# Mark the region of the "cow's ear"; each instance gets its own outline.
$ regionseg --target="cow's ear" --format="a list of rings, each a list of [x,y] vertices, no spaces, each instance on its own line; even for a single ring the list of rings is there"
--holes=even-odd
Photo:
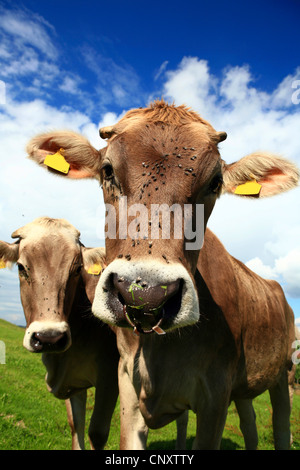
[[[234,163],[224,166],[223,177],[223,192],[235,194],[239,196],[258,197],[263,197],[272,196],[291,189],[295,188],[298,184],[300,174],[298,168],[291,162],[281,157],[267,153],[254,153],[244,157],[240,160]]]
[[[102,270],[106,267],[106,255],[105,248],[90,248],[82,247],[82,251],[83,263],[84,268],[89,274],[98,275],[100,274]]]
[[[105,248],[87,248],[82,246],[81,250],[82,252],[83,264],[83,268],[81,271],[81,275],[85,288],[86,293],[89,300],[92,305],[94,298],[95,292],[102,270],[106,267],[105,258]]]
[[[94,178],[99,179],[100,169],[100,152],[94,148],[86,138],[79,134],[69,131],[54,131],[38,135],[30,140],[26,148],[28,157],[40,165],[59,175],[68,177],[73,179],[90,178]]]
[[[19,255],[19,241],[11,244],[3,241],[0,241],[0,267],[4,268],[5,267],[10,267],[12,263],[16,263],[18,259]]]

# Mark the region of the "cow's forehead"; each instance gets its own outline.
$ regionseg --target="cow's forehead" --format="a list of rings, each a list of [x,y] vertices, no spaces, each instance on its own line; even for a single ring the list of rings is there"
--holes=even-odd
[[[63,257],[65,261],[67,257],[74,258],[75,254],[80,252],[80,246],[78,242],[71,233],[64,229],[53,231],[48,231],[45,227],[35,226],[34,229],[28,231],[25,237],[20,239],[20,253],[30,256],[31,254],[35,257],[44,253],[46,258],[54,256],[59,262]]]
[[[191,140],[195,141],[199,141],[203,140],[209,142],[215,133],[214,129],[209,124],[205,124],[200,122],[188,121],[184,123],[174,123],[166,121],[150,121],[144,117],[138,120],[128,120],[128,122],[121,127],[117,134],[125,136],[128,138],[132,138],[139,139],[139,137],[143,137],[144,142],[149,144],[153,142],[159,137],[162,139],[162,143],[165,143],[177,141],[187,141]]]
[[[129,122],[127,126],[120,132],[113,137],[109,143],[106,152],[106,158],[114,158],[114,155],[121,154],[127,160],[154,159],[160,157],[167,156],[178,155],[178,158],[200,156],[204,153],[210,152],[219,156],[217,146],[212,139],[213,135],[211,129],[203,124],[194,122],[179,126],[162,122],[149,123],[146,119],[135,122]]]
[[[146,108],[133,109],[127,112],[114,126],[110,126],[101,130],[104,137],[109,139],[108,143],[108,147],[117,142],[123,146],[123,150],[126,145],[131,149],[137,149],[142,146],[152,146],[153,149],[162,153],[166,147],[171,149],[172,145],[176,140],[181,146],[199,146],[212,144],[216,149],[218,143],[226,139],[226,132],[217,132],[208,121],[204,120],[199,114],[184,105],[178,106],[170,105],[162,99],[153,102]],[[105,156],[106,152],[105,150],[102,155]],[[133,155],[131,151],[130,158]]]
[[[217,145],[213,140],[211,130],[207,125],[197,122],[186,123],[180,126],[163,122],[150,123],[144,119],[130,124],[112,139],[107,148],[106,157],[113,165],[119,179],[123,180],[130,175],[131,185],[144,185],[148,195],[149,184],[152,183],[151,200],[161,198],[160,188],[164,185],[164,193],[166,188],[176,182],[177,190],[181,186],[184,196],[189,196],[200,185],[204,184],[221,164],[221,160]]]

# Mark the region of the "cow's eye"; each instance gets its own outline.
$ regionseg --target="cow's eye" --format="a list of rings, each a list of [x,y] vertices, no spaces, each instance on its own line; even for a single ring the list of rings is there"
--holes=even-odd
[[[81,265],[77,267],[75,271],[75,274],[78,275],[80,274],[82,267],[82,265]]]
[[[25,271],[25,267],[20,263],[18,262],[17,264],[19,273],[21,273]]]
[[[29,279],[29,275],[26,270],[24,266],[19,262],[17,262],[18,270],[20,278],[21,277],[25,278],[27,280]]]
[[[214,177],[210,183],[209,190],[210,188],[210,191],[216,194],[219,192],[222,186],[223,182],[222,176],[220,175],[218,175]]]
[[[107,163],[103,165],[102,168],[104,176],[104,179],[109,180],[111,180],[113,177],[114,176],[113,169],[112,165],[108,163]]]

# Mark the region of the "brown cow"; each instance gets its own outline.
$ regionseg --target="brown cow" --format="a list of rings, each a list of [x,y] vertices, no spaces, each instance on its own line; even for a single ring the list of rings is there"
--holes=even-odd
[[[289,419],[290,409],[287,378],[287,372],[290,367],[294,332],[293,314],[277,282],[263,280],[230,255],[212,232],[206,229],[203,247],[197,238],[197,229],[202,225],[204,231],[217,198],[222,192],[237,193],[252,181],[250,196],[258,197],[271,196],[297,186],[300,173],[293,164],[275,155],[263,153],[251,154],[228,166],[221,158],[216,145],[227,137],[225,133],[216,131],[196,113],[182,106],[174,107],[160,100],[147,108],[130,111],[114,126],[100,130],[100,135],[108,140],[108,146],[99,152],[80,136],[65,132],[44,134],[32,139],[28,146],[29,157],[43,165],[46,154],[54,154],[62,147],[65,160],[70,164],[68,176],[72,178],[93,177],[102,181],[105,203],[113,206],[116,217],[116,237],[106,238],[108,266],[100,278],[95,294],[93,313],[105,322],[124,327],[128,322],[140,337],[132,337],[127,329],[118,329],[117,338],[121,361],[119,372],[122,448],[131,447],[125,431],[134,410],[141,412],[147,424],[153,428],[165,425],[187,409],[192,409],[197,415],[197,430],[194,449],[213,449],[219,446],[230,400],[248,400],[269,389],[273,406],[275,448],[288,448],[290,440]],[[184,214],[185,203],[193,208],[187,217],[195,231],[193,248],[186,242],[191,236],[175,236],[176,224],[172,227],[169,238],[148,239],[146,230],[137,224],[136,234],[124,235],[124,199],[129,208],[138,203],[148,209],[148,224],[152,225],[153,205],[157,211],[162,203],[171,208],[176,203]],[[203,207],[203,220],[199,221],[198,207]],[[158,229],[162,230],[162,218],[158,218]]]
[[[0,259],[18,264],[20,283],[21,298],[27,324],[23,344],[31,352],[42,353],[42,360],[47,370],[46,381],[49,391],[58,398],[66,400],[68,418],[72,433],[72,449],[84,449],[84,436],[87,389],[95,386],[95,403],[89,429],[89,436],[92,448],[103,449],[109,434],[111,417],[114,410],[118,394],[117,370],[119,358],[115,335],[107,326],[91,315],[90,310],[99,276],[89,274],[85,271],[97,260],[102,266],[104,262],[104,250],[100,248],[84,248],[79,239],[79,232],[73,226],[63,219],[40,218],[12,233],[12,238],[18,238],[18,242],[11,244],[0,241]]]
[[[105,267],[105,250],[101,248],[85,248],[79,240],[80,232],[65,220],[41,217],[14,232],[11,236],[19,240],[12,244],[0,241],[0,258],[7,263],[17,263],[20,276],[21,298],[27,323],[23,345],[31,352],[42,353],[42,360],[47,370],[46,381],[49,391],[60,399],[65,399],[68,419],[72,434],[72,450],[84,449],[85,420],[87,389],[95,386],[95,403],[89,429],[89,439],[93,449],[103,449],[108,437],[111,417],[114,410],[118,394],[117,373],[119,356],[116,345],[115,333],[103,323],[91,315],[90,311],[100,274],[88,274],[87,270],[94,264]],[[186,433],[188,416],[184,412],[177,420],[177,449],[185,448]],[[147,439],[148,430],[142,417],[130,430],[128,434],[134,443],[141,433]]]

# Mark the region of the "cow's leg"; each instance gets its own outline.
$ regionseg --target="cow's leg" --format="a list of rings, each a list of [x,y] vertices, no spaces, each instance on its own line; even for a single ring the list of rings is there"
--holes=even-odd
[[[290,448],[290,411],[291,413],[290,399],[287,374],[285,370],[280,379],[276,385],[269,390],[273,411],[273,418],[272,416],[273,425],[274,441],[275,449],[280,450],[286,450]]]
[[[99,379],[100,384],[96,386],[95,393],[95,403],[89,427],[89,438],[92,450],[103,450],[108,439],[111,421],[118,397],[118,389],[117,374],[112,370],[105,375],[107,376]]]
[[[256,423],[256,416],[251,399],[236,399],[235,402],[236,408],[239,416],[240,422],[240,428],[244,437],[245,447],[248,450],[256,450],[258,443],[258,437]]]
[[[125,368],[121,358],[119,365],[119,384],[120,406],[120,420],[121,426],[120,449],[123,450],[142,450],[146,449],[146,445],[148,433],[148,428],[140,411],[138,399],[137,395],[131,380]]]
[[[220,384],[223,382],[220,377],[220,382],[216,382],[210,387],[204,387],[199,398],[197,413],[197,429],[196,436],[193,443],[193,450],[216,450],[220,449],[221,441],[227,415],[228,408],[230,401],[230,390],[221,390]],[[210,390],[217,390],[217,393],[210,393]]]
[[[176,450],[185,450],[186,448],[187,427],[188,423],[188,410],[187,410],[181,414],[179,418],[177,418],[176,423],[177,429]]]
[[[65,400],[68,418],[68,422],[70,426],[72,437],[72,450],[84,450],[84,444],[85,422],[86,404],[87,394],[86,390],[82,390],[84,391],[79,392],[74,395],[69,399]]]

